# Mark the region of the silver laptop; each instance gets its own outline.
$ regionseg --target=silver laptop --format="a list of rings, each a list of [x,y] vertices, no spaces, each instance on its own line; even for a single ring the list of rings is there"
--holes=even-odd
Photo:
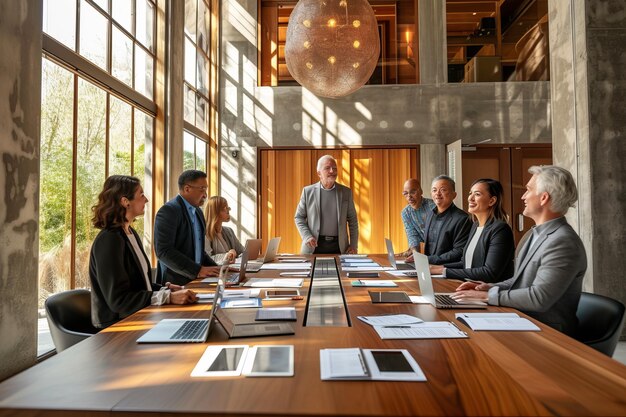
[[[216,313],[223,295],[224,289],[224,283],[219,280],[216,290],[209,319],[164,319],[138,339],[136,343],[201,343],[206,341],[210,332],[212,322],[216,317]]]
[[[278,253],[278,248],[280,243],[281,237],[277,237],[270,239],[264,256],[260,258],[253,261],[248,262],[246,269],[246,271],[251,272],[258,272],[263,264],[271,262],[275,259]]]
[[[203,281],[205,283],[216,283],[220,280],[227,284],[232,285],[236,285],[241,282],[245,281],[245,275],[247,268],[248,264],[248,252],[247,247],[243,252],[241,256],[241,263],[239,268],[239,272],[235,272],[231,273],[228,272],[232,266],[228,264],[224,264],[221,266],[220,273],[219,277],[212,277],[204,278]]]
[[[448,309],[483,309],[487,307],[486,303],[478,301],[459,302],[450,297],[448,294],[435,293],[433,287],[428,260],[427,256],[414,251],[413,254],[421,295],[432,305],[437,308]]]
[[[394,269],[399,270],[403,270],[405,275],[412,276],[417,276],[414,264],[410,263],[397,263],[394,252],[393,245],[390,239],[385,238],[385,242],[387,250],[388,259],[390,264]]]

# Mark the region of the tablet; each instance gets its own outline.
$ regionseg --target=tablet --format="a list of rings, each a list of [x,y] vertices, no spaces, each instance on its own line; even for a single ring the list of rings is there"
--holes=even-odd
[[[230,376],[240,376],[244,365],[244,359],[249,348],[247,345],[214,345],[208,347],[196,365],[191,374],[192,377],[207,377]]]
[[[417,363],[407,350],[403,349],[363,349],[364,358],[369,367],[371,374],[371,379],[375,380],[408,381],[425,381],[426,377]]]
[[[258,345],[250,348],[243,369],[243,375],[253,377],[290,377],[294,375],[294,345]]]

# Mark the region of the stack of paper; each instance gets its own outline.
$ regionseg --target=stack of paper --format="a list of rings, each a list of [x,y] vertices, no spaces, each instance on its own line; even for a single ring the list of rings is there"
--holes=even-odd
[[[303,283],[303,279],[289,278],[250,278],[242,285],[247,287],[264,288],[272,288],[293,287],[297,288],[302,287]]]
[[[417,324],[399,325],[375,326],[373,327],[382,339],[433,339],[456,338],[468,338],[467,334],[463,332],[451,322],[443,321],[441,322],[425,322]]]
[[[417,317],[405,314],[396,314],[392,315],[366,316],[357,316],[358,319],[370,325],[375,326],[382,326],[405,325],[423,323],[423,320]]]
[[[462,322],[475,331],[540,331],[541,329],[529,320],[521,317],[515,313],[456,313],[455,317]]]

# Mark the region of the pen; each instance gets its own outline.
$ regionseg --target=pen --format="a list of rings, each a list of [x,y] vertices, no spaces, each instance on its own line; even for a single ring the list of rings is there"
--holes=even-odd
[[[385,328],[410,328],[413,326],[405,325],[388,325],[384,326],[381,327]]]

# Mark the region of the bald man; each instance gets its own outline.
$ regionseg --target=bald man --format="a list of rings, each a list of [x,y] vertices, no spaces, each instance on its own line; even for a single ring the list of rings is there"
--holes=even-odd
[[[419,251],[419,244],[424,241],[424,230],[425,222],[428,212],[433,210],[435,203],[431,200],[422,196],[423,192],[420,183],[417,179],[412,178],[405,181],[402,193],[408,204],[401,212],[401,215],[410,248],[401,256],[407,256],[411,255],[413,251]]]

